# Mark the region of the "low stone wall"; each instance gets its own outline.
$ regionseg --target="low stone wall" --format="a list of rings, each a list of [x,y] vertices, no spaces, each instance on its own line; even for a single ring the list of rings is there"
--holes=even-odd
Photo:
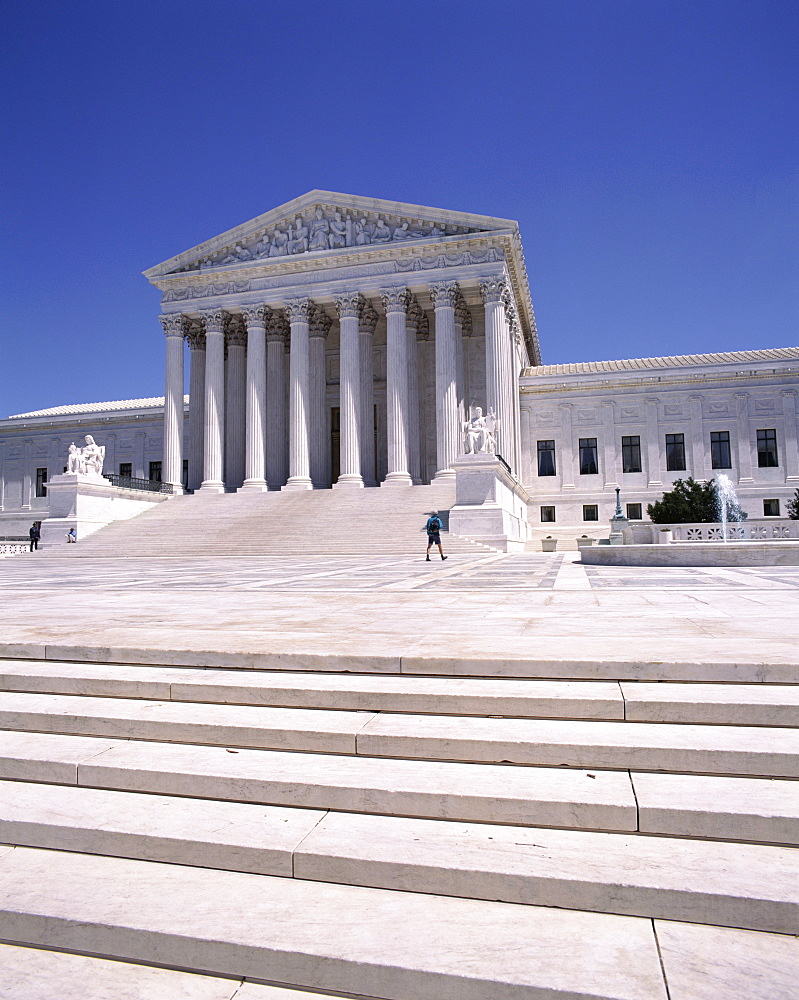
[[[667,545],[635,544],[619,546],[600,546],[581,549],[581,563],[589,565],[667,566],[762,566],[799,565],[799,541],[786,540],[780,541],[686,542],[673,542]]]

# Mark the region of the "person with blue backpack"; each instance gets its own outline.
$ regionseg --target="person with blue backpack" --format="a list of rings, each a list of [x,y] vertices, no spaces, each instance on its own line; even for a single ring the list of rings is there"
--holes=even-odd
[[[444,555],[440,536],[440,532],[442,528],[442,524],[437,511],[433,511],[426,524],[426,529],[428,538],[428,542],[426,556],[426,561],[430,561],[430,551],[433,544],[437,544],[442,561],[448,558]]]

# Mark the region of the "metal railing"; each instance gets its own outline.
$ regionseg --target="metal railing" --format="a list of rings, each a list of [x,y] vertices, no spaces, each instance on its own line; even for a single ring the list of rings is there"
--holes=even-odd
[[[115,486],[122,488],[141,491],[168,494],[174,493],[174,488],[172,484],[163,482],[118,475],[110,473],[104,474],[104,477]]]

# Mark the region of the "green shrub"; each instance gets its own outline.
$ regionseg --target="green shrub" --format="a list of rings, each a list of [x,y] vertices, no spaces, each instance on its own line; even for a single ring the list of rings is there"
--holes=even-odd
[[[699,483],[689,476],[686,480],[678,479],[674,481],[672,490],[664,493],[661,500],[647,506],[647,512],[653,523],[709,523],[718,521],[717,495],[715,482]]]
[[[799,488],[795,492],[794,497],[786,504],[786,510],[789,518],[795,520],[799,520]]]

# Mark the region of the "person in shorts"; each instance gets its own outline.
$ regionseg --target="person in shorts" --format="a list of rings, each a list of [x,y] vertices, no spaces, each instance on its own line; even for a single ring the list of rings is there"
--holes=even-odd
[[[442,560],[448,559],[443,552],[440,534],[442,524],[437,511],[433,511],[426,524],[426,529],[428,538],[428,542],[426,556],[426,561],[430,561],[430,552],[431,548],[434,544],[437,545]]]

